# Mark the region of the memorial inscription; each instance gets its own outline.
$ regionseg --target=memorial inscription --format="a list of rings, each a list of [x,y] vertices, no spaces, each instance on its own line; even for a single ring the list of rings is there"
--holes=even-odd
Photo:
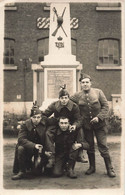
[[[71,95],[73,92],[73,85],[72,87],[73,81],[73,70],[64,70],[60,69],[62,70],[48,70],[47,73],[47,98],[57,98],[58,96],[58,94],[60,87],[61,86],[65,84],[66,84],[67,88],[67,89]]]

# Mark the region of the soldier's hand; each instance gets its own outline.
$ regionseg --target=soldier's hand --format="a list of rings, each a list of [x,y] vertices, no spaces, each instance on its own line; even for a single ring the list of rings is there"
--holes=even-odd
[[[73,150],[76,150],[80,148],[81,146],[82,148],[82,144],[80,143],[75,142],[72,146]]]
[[[98,117],[94,117],[90,122],[91,124],[96,123],[100,122],[99,121],[99,118]]]
[[[48,158],[49,157],[52,155],[52,152],[46,151],[45,150],[45,154]]]
[[[36,144],[35,147],[38,151],[39,149],[39,153],[42,153],[43,146],[40,144]]]
[[[70,133],[71,131],[75,131],[76,129],[76,125],[70,125],[69,128]]]

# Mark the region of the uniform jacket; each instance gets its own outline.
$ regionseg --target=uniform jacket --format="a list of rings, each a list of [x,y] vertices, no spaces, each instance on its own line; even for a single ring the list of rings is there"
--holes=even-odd
[[[55,150],[56,154],[66,153],[64,154],[66,154],[70,152],[72,147],[73,143],[75,143],[75,141],[77,141],[77,132],[75,131],[70,132],[69,130],[65,131],[63,131],[58,127],[54,137],[55,146]],[[89,144],[84,140],[80,139],[82,140],[77,143],[81,143],[83,145],[81,146],[85,148],[83,149],[87,149],[85,150],[89,149]]]
[[[54,115],[54,117],[58,119],[59,117],[64,116],[68,118],[69,118],[70,122],[70,124],[75,125],[77,126],[75,127],[79,128],[81,125],[80,115],[80,111],[78,105],[73,102],[74,101],[69,100],[68,104],[66,106],[62,106],[59,100],[57,101],[56,101],[51,104],[50,105],[43,113],[44,115],[48,117],[52,115],[53,113]]]
[[[94,127],[99,128],[102,126],[105,126],[105,120],[108,116],[109,108],[107,100],[102,90],[94,88],[91,88],[89,92],[87,93],[86,93],[83,91],[75,93],[72,97],[70,97],[72,101],[73,101],[79,105],[80,111],[81,116],[83,121],[83,125],[86,129],[90,129],[91,127],[90,120],[95,117],[98,117],[99,119],[99,123],[97,123],[93,124]]]
[[[35,144],[40,144],[44,146],[45,144],[45,133],[47,124],[47,120],[46,117],[44,117],[40,120],[42,121],[35,127],[34,126],[31,120],[31,119],[26,120],[25,124],[23,124],[19,132],[18,137],[18,144],[19,146],[23,146],[28,152],[29,150],[29,152],[34,150],[35,146]]]

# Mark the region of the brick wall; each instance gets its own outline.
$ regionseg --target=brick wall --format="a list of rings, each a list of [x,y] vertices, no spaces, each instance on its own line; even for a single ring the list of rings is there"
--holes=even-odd
[[[49,36],[49,30],[38,29],[36,25],[36,21],[38,17],[49,17],[49,12],[43,10],[45,4],[39,3],[16,3],[17,11],[5,11],[5,38],[14,38],[16,47],[15,52],[15,65],[19,68],[15,71],[4,71],[4,99],[6,102],[23,101],[33,101],[33,77],[31,67],[31,63],[35,64],[38,63],[37,54],[37,40],[43,37]],[[96,67],[98,64],[98,39],[103,38],[114,38],[121,39],[121,12],[102,12],[96,11],[97,3],[71,3],[71,17],[75,17],[79,19],[79,28],[71,32],[73,38],[77,39],[77,60],[83,64],[83,68],[84,72],[90,74],[93,80],[93,86],[97,87],[102,89],[106,95],[109,101],[111,100],[111,94],[117,94],[121,93],[121,74],[120,70],[97,70]],[[22,60],[21,62],[20,59],[27,59],[30,57],[33,61],[27,63],[27,70],[23,69],[25,64]],[[21,94],[21,99],[17,101],[17,95]],[[23,76],[25,71],[25,77]]]

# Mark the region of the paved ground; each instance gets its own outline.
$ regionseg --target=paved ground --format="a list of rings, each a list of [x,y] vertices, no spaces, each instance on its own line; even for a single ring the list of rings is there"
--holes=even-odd
[[[96,173],[90,176],[86,176],[85,173],[88,167],[88,164],[76,163],[76,165],[75,169],[78,176],[78,178],[73,180],[73,179],[68,178],[65,174],[63,177],[56,179],[58,178],[51,178],[47,176],[43,175],[45,176],[34,177],[31,175],[27,176],[27,178],[23,180],[21,180],[15,181],[11,180],[12,173],[12,169],[14,154],[14,150],[17,138],[6,138],[3,140],[4,148],[4,164],[3,181],[3,185],[4,189],[103,189],[101,188],[106,189],[112,188],[111,189],[119,188],[120,186],[120,160],[121,152],[120,148],[121,148],[120,136],[108,136],[108,143],[111,155],[113,160],[113,164],[115,168],[117,174],[117,178],[110,178],[107,176],[103,160],[96,148],[96,165],[97,169]]]

